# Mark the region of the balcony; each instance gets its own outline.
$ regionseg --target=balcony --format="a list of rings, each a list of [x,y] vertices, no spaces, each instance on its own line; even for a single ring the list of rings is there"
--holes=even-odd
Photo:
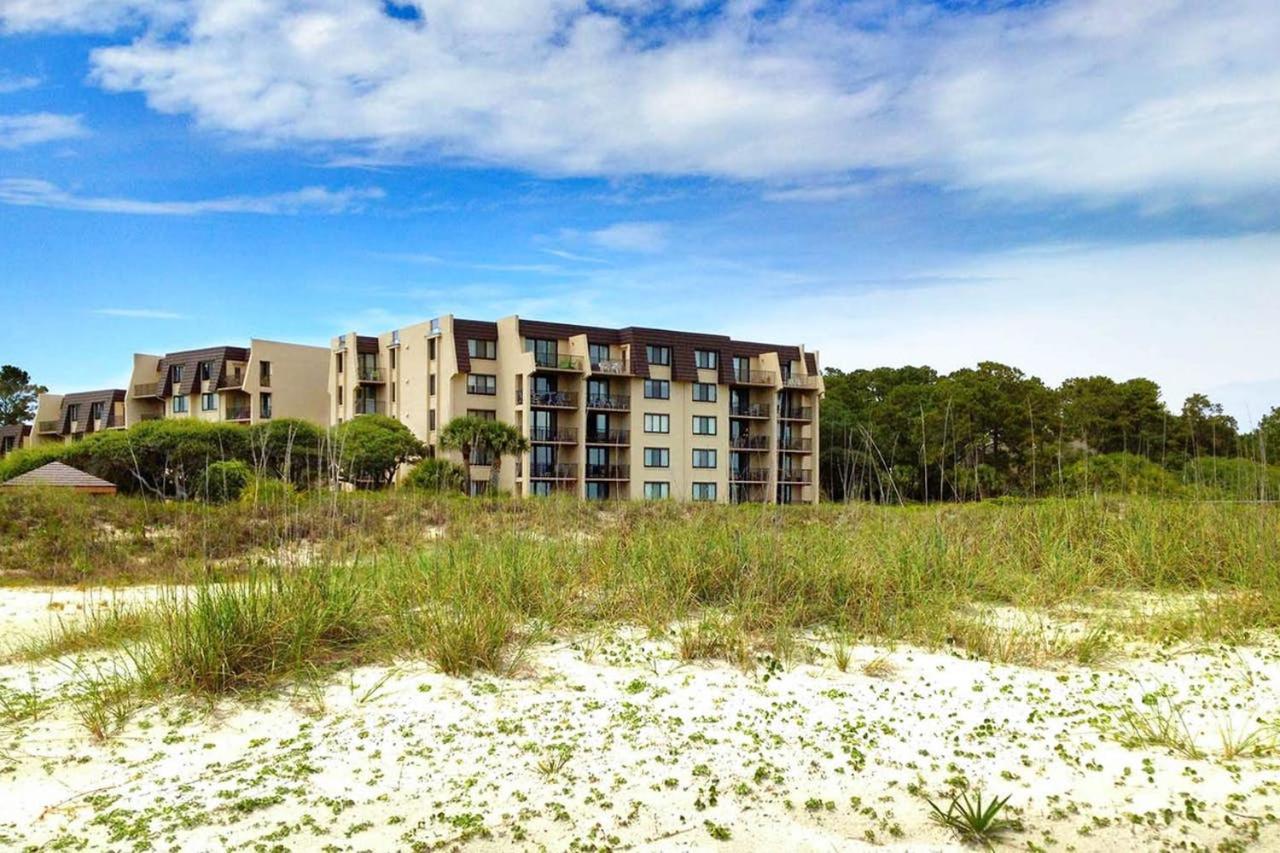
[[[629,376],[633,375],[631,365],[629,361],[621,360],[606,360],[591,363],[591,372],[595,374],[619,376]]]
[[[730,384],[737,385],[744,385],[767,386],[772,387],[776,385],[776,374],[770,371],[756,370],[736,370],[730,372]]]
[[[584,359],[580,356],[567,355],[554,353],[535,352],[535,368],[542,370],[547,370],[579,373],[583,371]]]
[[[766,404],[751,403],[737,406],[730,405],[729,412],[730,417],[743,418],[770,419],[770,407]]]
[[[790,408],[784,408],[779,410],[779,419],[783,420],[806,421],[812,421],[814,412],[813,408],[809,407],[794,407]]]
[[[809,438],[793,438],[779,437],[777,445],[779,450],[786,452],[812,452],[813,441]]]
[[[586,468],[585,479],[592,480],[624,481],[629,479],[629,465],[609,464],[588,464]]]
[[[382,401],[365,399],[366,400],[356,400],[353,405],[352,415],[386,414],[386,405]]]
[[[529,404],[535,407],[561,409],[576,409],[578,405],[578,394],[573,392],[549,391],[534,391],[529,393]]]
[[[767,452],[770,448],[769,436],[765,435],[758,435],[754,436],[746,435],[742,435],[731,439],[730,444],[731,449],[737,450],[756,451]]]
[[[243,386],[245,377],[244,373],[233,373],[233,374],[223,377],[218,385],[219,389],[239,389]]]
[[[578,470],[577,465],[569,463],[557,463],[555,464],[531,464],[530,469],[530,478],[535,479],[568,481],[577,480]]]
[[[626,411],[630,410],[630,397],[626,395],[588,395],[586,406],[587,410]]]
[[[730,471],[730,482],[741,483],[767,483],[768,479],[768,469],[762,468],[743,468]]]
[[[160,396],[161,387],[161,383],[157,382],[151,383],[141,383],[133,385],[133,397],[138,398],[154,398]]]
[[[626,446],[630,444],[630,430],[607,430],[602,432],[589,432],[586,439],[586,444],[591,445]]]
[[[382,368],[361,366],[357,368],[357,378],[359,382],[366,383],[382,383],[386,380]]]
[[[792,469],[778,471],[778,482],[786,484],[810,484],[812,481],[812,473],[807,470]]]
[[[37,432],[44,434],[57,434],[61,432],[61,421],[55,420],[51,421],[41,421],[37,423]]]
[[[249,404],[226,405],[224,416],[224,420],[229,421],[247,421],[251,419],[251,412]]]
[[[785,378],[783,384],[785,388],[800,389],[817,389],[819,377],[815,375],[793,375]]]
[[[532,427],[530,431],[530,442],[535,443],[560,444],[577,444],[577,430],[573,428]]]

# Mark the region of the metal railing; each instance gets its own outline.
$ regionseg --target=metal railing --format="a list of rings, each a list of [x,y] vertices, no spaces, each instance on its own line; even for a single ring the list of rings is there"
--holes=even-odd
[[[624,360],[606,360],[591,363],[591,372],[598,374],[624,376],[628,376],[632,374],[631,366],[629,362]]]
[[[220,383],[219,388],[239,388],[243,385],[245,376],[241,373],[234,373],[234,374],[224,377]]]
[[[587,409],[595,409],[617,411],[625,411],[630,409],[630,396],[606,394],[607,395],[588,395],[586,405]]]
[[[529,402],[531,406],[558,408],[577,408],[578,402],[578,394],[573,392],[551,391],[534,391],[529,393]]]
[[[770,417],[770,408],[767,404],[753,403],[735,406],[731,405],[729,411],[730,417],[743,417],[766,418]]]
[[[809,389],[817,387],[818,379],[817,375],[792,375],[784,379],[783,386],[789,388],[804,388]]]
[[[733,449],[744,450],[757,450],[766,451],[770,448],[768,435],[757,435],[755,436],[743,435],[731,439],[730,446]]]
[[[779,437],[777,445],[779,450],[785,451],[802,452],[808,452],[812,451],[813,441],[809,438],[793,438]]]
[[[630,441],[630,430],[606,430],[597,432],[588,432],[586,442],[588,444],[612,445],[616,446],[627,445]]]
[[[730,384],[763,385],[772,386],[776,384],[776,375],[773,371],[753,370],[730,370]]]
[[[532,427],[530,431],[530,441],[537,443],[562,443],[577,444],[577,428]]]
[[[579,372],[583,370],[584,359],[580,356],[569,355],[554,353],[541,353],[535,351],[535,364],[538,368]]]
[[[357,369],[358,377],[358,381],[365,382],[381,382],[385,379],[381,368],[359,366]]]
[[[151,383],[141,383],[133,385],[133,397],[158,397],[160,394],[161,383],[157,382]]]
[[[741,482],[764,483],[768,481],[768,469],[762,468],[743,468],[730,471],[730,482]]]
[[[249,420],[251,417],[251,410],[249,405],[230,405],[225,408],[224,419],[228,421],[236,421]]]
[[[534,479],[545,479],[572,480],[578,477],[578,465],[569,463],[556,463],[554,464],[530,464],[530,477]]]
[[[802,484],[808,484],[812,482],[812,473],[807,470],[792,469],[788,470],[779,470],[778,475],[778,481],[783,483]]]
[[[378,414],[385,414],[386,410],[385,404],[381,401],[368,399],[354,401],[353,406],[353,415]]]
[[[624,480],[629,479],[629,465],[621,464],[587,464],[584,478],[600,480]]]
[[[792,407],[779,409],[779,418],[785,420],[794,420],[811,421],[813,418],[813,409],[810,407]]]

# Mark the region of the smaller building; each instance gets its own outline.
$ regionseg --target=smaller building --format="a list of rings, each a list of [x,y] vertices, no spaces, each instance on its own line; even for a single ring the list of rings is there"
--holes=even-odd
[[[28,444],[31,431],[31,426],[27,424],[0,425],[0,459],[10,452],[24,447]]]
[[[35,427],[29,438],[29,444],[66,443],[82,439],[88,434],[104,430],[125,428],[125,392],[122,388],[64,394],[42,394],[38,397]]]
[[[60,462],[54,461],[0,484],[0,488],[9,489],[32,488],[50,488],[67,489],[82,493],[115,495],[118,488],[112,483]]]

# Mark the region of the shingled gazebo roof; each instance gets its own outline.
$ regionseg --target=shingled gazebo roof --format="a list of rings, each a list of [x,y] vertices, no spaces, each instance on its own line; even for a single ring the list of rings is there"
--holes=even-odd
[[[54,461],[0,484],[3,488],[32,487],[45,487],[68,488],[78,491],[96,494],[115,494],[118,488],[112,483],[60,462]]]

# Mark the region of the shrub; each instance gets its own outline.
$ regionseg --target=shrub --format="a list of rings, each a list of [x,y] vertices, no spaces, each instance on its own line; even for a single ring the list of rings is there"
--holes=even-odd
[[[71,445],[50,444],[15,450],[6,455],[0,462],[0,483],[41,467],[51,461],[62,461]]]
[[[405,478],[403,486],[437,493],[462,491],[465,483],[465,475],[462,466],[442,458],[427,458],[419,462]]]
[[[209,502],[222,503],[235,500],[239,498],[252,477],[251,470],[247,464],[238,460],[231,460],[210,463],[195,480],[193,494]]]
[[[240,502],[247,504],[278,504],[295,497],[296,493],[294,486],[288,482],[271,477],[254,475],[249,480],[240,494]]]
[[[1123,453],[1113,453],[1086,457],[1068,466],[1063,473],[1063,484],[1068,494],[1098,493],[1164,496],[1173,496],[1181,492],[1181,487],[1176,477],[1158,465],[1141,456]]]
[[[310,485],[322,472],[326,433],[318,426],[305,420],[284,418],[258,423],[249,428],[248,444],[254,467],[274,478],[303,487]]]
[[[383,415],[363,415],[336,427],[333,432],[333,444],[338,456],[340,475],[362,487],[379,488],[391,484],[400,467],[421,458],[425,450],[422,444],[405,425],[394,419]]]
[[[1198,490],[1206,490],[1213,496],[1242,500],[1263,500],[1280,498],[1280,466],[1268,466],[1242,458],[1208,457],[1186,463],[1182,473],[1183,483]]]

